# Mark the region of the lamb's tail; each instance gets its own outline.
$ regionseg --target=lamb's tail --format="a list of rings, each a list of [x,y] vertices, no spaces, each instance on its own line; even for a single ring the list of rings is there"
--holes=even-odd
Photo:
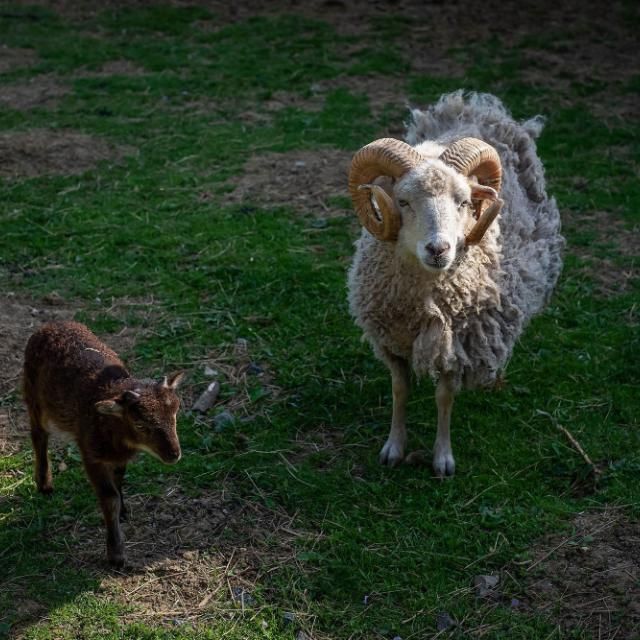
[[[425,110],[411,109],[406,138],[408,143],[414,145],[425,140],[432,140],[445,144],[465,136],[470,136],[482,139],[496,147],[503,163],[511,165],[528,198],[535,202],[541,202],[546,199],[544,171],[536,150],[535,140],[539,135],[544,125],[544,117],[538,116],[521,123],[515,121],[498,98],[490,94],[470,92],[466,94],[462,89],[442,96],[437,103],[430,106]]]

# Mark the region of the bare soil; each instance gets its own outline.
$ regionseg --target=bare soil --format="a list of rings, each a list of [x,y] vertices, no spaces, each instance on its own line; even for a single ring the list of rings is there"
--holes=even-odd
[[[103,161],[116,161],[127,155],[131,155],[135,151],[130,147],[117,146],[99,138],[74,131],[57,131],[42,129],[34,129],[24,132],[0,133],[0,177],[17,178],[29,178],[41,175],[76,175],[93,168]]]
[[[2,45],[0,48],[0,73],[5,73],[34,65],[38,58],[35,50],[23,48],[13,48]]]
[[[607,211],[588,211],[584,212],[571,212],[564,215],[563,220],[564,228],[575,233],[585,229],[595,234],[595,241],[589,246],[578,245],[570,247],[570,251],[581,259],[580,271],[595,283],[597,294],[604,297],[615,297],[631,289],[632,281],[640,277],[640,229],[636,227],[631,228],[621,219],[616,217],[614,213]],[[620,266],[620,257],[624,265]]]
[[[86,69],[77,71],[73,76],[87,78],[96,78],[114,76],[138,76],[146,74],[146,70],[133,62],[125,59],[119,59],[104,63],[98,70],[90,70]]]
[[[151,618],[173,624],[188,622],[203,621],[207,616],[231,614],[236,608],[259,609],[259,604],[255,586],[269,571],[282,564],[295,562],[294,538],[310,537],[296,527],[294,518],[282,512],[270,510],[256,502],[238,499],[225,485],[210,488],[197,496],[188,496],[177,486],[167,487],[161,496],[132,495],[126,498],[130,511],[129,522],[123,526],[126,540],[127,564],[122,572],[102,572],[100,593],[110,601],[118,601],[134,609],[127,617],[132,621]],[[104,533],[101,524],[77,526],[69,526],[70,545],[75,551],[70,560],[85,569],[106,568]]]
[[[41,75],[28,79],[27,81],[3,86],[0,95],[0,105],[6,106],[16,110],[26,110],[34,108],[53,108],[57,106],[61,98],[70,93],[69,86],[61,82],[52,75]]]
[[[324,217],[335,215],[344,215],[351,212],[328,202],[331,197],[347,195],[346,186],[348,169],[351,159],[351,153],[333,149],[317,149],[313,151],[294,151],[283,153],[266,153],[251,157],[245,166],[243,174],[231,180],[230,184],[236,188],[226,196],[226,204],[243,203],[250,202],[262,207],[292,207],[301,213],[312,214]]]
[[[523,603],[533,610],[554,620],[565,632],[588,631],[592,637],[604,640],[635,640],[640,636],[640,522],[631,522],[615,509],[581,514],[573,521],[573,534],[550,536],[533,550],[533,557],[523,582]]]

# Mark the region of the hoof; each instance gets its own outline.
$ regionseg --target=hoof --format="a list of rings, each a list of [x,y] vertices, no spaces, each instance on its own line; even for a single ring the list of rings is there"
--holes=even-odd
[[[120,568],[124,567],[125,563],[125,557],[123,552],[119,553],[108,553],[108,564],[115,568]]]
[[[451,453],[440,453],[438,454],[434,454],[433,461],[433,469],[435,476],[441,478],[454,476],[455,472],[455,461]]]
[[[46,484],[38,487],[38,491],[44,495],[50,495],[52,494],[54,489],[52,484]]]
[[[404,457],[404,448],[393,441],[387,440],[379,455],[379,462],[384,465],[395,467],[403,461]]]

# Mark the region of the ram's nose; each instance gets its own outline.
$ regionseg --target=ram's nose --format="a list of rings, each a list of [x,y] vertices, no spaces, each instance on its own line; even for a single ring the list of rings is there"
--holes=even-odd
[[[444,240],[439,241],[426,243],[425,248],[428,255],[434,257],[439,257],[449,251],[451,247],[450,243]]]

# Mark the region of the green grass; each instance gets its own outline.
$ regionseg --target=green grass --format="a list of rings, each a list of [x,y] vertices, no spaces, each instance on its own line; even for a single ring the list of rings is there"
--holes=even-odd
[[[105,567],[77,569],[69,563],[70,522],[99,529],[101,520],[77,458],[67,453],[68,471],[56,477],[56,492],[50,500],[35,494],[29,446],[0,460],[0,636],[20,633],[27,638],[294,638],[297,625],[286,624],[282,614],[293,610],[323,638],[431,637],[439,610],[467,622],[451,635],[462,639],[483,621],[494,638],[553,638],[553,622],[503,606],[480,606],[468,589],[475,575],[492,572],[524,556],[544,533],[565,530],[575,512],[608,504],[625,505],[631,518],[638,518],[640,453],[637,279],[612,297],[599,294],[598,275],[572,247],[577,246],[624,267],[630,258],[602,239],[602,229],[567,225],[569,246],[564,273],[548,310],[531,324],[515,351],[503,391],[460,394],[454,409],[454,446],[460,471],[453,481],[435,482],[424,468],[381,469],[376,458],[388,427],[391,402],[388,373],[361,342],[347,312],[345,278],[355,234],[351,217],[318,218],[290,207],[264,208],[260,202],[225,205],[227,183],[254,153],[330,148],[353,151],[379,134],[402,104],[374,116],[369,99],[346,88],[329,91],[320,110],[296,106],[269,113],[265,104],[278,90],[309,98],[317,81],[356,75],[404,76],[411,103],[423,104],[459,86],[498,93],[519,118],[542,112],[549,120],[539,144],[550,186],[565,216],[588,211],[612,211],[630,229],[639,224],[640,192],[634,169],[638,162],[639,121],[604,123],[589,109],[589,99],[601,85],[568,87],[564,95],[534,89],[521,78],[522,49],[505,52],[500,39],[457,47],[450,56],[469,62],[464,79],[416,73],[397,44],[412,22],[402,18],[371,18],[369,34],[346,38],[325,20],[277,13],[225,23],[214,11],[158,5],[145,8],[109,9],[77,22],[47,9],[17,6],[1,13],[0,26],[8,46],[35,48],[37,64],[0,75],[2,85],[53,72],[73,88],[54,110],[1,111],[2,133],[40,128],[75,129],[133,149],[120,163],[104,163],[80,176],[49,176],[0,182],[0,289],[36,299],[54,290],[79,309],[77,317],[105,337],[130,326],[143,332],[129,358],[139,375],[156,375],[187,363],[190,387],[199,392],[206,382],[198,363],[241,338],[249,341],[252,359],[268,364],[281,393],[274,399],[258,378],[249,381],[251,419],[216,433],[185,413],[179,421],[185,455],[179,466],[167,468],[144,456],[133,465],[127,482],[140,494],[176,484],[193,497],[225,481],[239,498],[290,514],[299,530],[312,533],[294,541],[294,561],[266,563],[255,591],[260,609],[172,625],[151,618],[124,625],[120,617],[136,609],[136,603],[110,599],[101,588]],[[410,447],[430,449],[434,433],[435,409],[431,383],[418,383],[410,401]],[[584,472],[583,462],[561,437],[547,414],[569,429],[607,472],[598,492],[581,497],[570,491],[574,478]],[[81,77],[106,62],[124,58],[140,68],[140,76]],[[114,300],[149,300],[155,301],[149,319],[133,311],[106,312]],[[266,117],[265,124],[247,124],[236,116],[249,108]],[[299,439],[331,438],[334,448],[304,447]],[[26,598],[40,604],[38,615],[25,614],[18,604]],[[19,404],[14,392],[0,400],[6,407]],[[637,92],[638,76],[619,90]],[[326,204],[343,208],[347,200],[333,197]],[[223,399],[239,391],[227,382]]]

